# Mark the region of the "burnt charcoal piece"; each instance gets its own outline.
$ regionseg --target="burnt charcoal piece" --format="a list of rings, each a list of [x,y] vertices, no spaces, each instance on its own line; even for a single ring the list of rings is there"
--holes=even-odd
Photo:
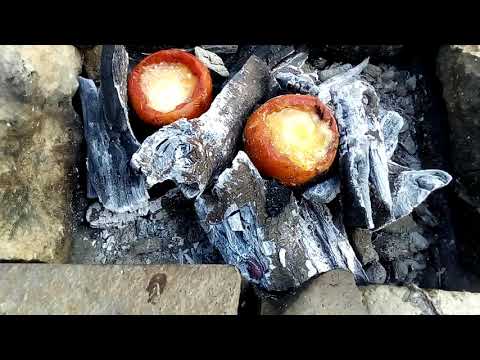
[[[449,184],[452,178],[449,174],[441,170],[418,170],[414,171],[403,171],[395,180],[393,184],[393,212],[396,220],[411,213],[413,209],[422,203],[428,196],[432,192]]]
[[[367,58],[358,65],[342,73],[332,77],[317,86],[306,80],[304,76],[293,74],[295,73],[280,72],[275,76],[281,88],[288,91],[295,92],[306,93],[318,97],[322,102],[327,103],[331,101],[331,90],[347,84],[355,80],[367,66],[369,59]]]
[[[340,193],[340,178],[336,175],[318,184],[312,186],[303,193],[303,197],[309,200],[313,200],[319,203],[325,204],[329,203],[334,200],[336,196]]]
[[[345,64],[333,68],[322,70],[319,74],[319,79],[323,82],[333,77],[334,76],[341,74],[351,69],[353,65],[349,64]]]
[[[236,53],[238,49],[238,45],[200,45],[202,48],[208,51],[212,52],[216,54],[232,54]]]
[[[194,48],[195,56],[208,68],[221,76],[225,77],[229,77],[229,71],[225,66],[221,57],[218,55],[212,52],[197,46]]]
[[[386,151],[384,136],[384,130],[379,119],[379,99],[372,86],[371,92],[366,92],[367,98],[363,101],[368,101],[367,112],[370,143],[369,151],[370,171],[370,198],[372,205],[373,218],[374,224],[382,224],[393,220],[392,211],[392,198],[389,181],[388,170],[388,157]]]
[[[256,56],[252,56],[235,76],[228,81],[222,90],[212,103],[209,110],[196,119],[188,120],[182,119],[160,129],[152,135],[145,139],[139,150],[133,155],[131,162],[132,166],[144,174],[149,187],[167,180],[173,180],[187,198],[193,198],[202,193],[213,177],[221,172],[233,158],[235,149],[240,139],[244,124],[254,107],[267,93],[270,77],[267,65]]]
[[[274,68],[272,72],[275,74],[277,72],[281,71],[286,67],[290,67],[297,68],[300,72],[302,68],[305,64],[307,60],[309,55],[308,51],[301,51],[295,53],[288,57]]]
[[[303,74],[297,74],[293,71],[286,72],[285,70],[289,70],[286,68],[278,72],[275,76],[275,78],[281,88],[291,92],[298,92],[304,94],[308,94],[314,96],[318,96],[319,92],[318,86],[316,85],[314,80],[310,77]]]
[[[370,196],[369,180],[370,176],[370,162],[369,149],[370,145],[368,119],[368,113],[374,110],[369,108],[372,104],[364,104],[364,98],[372,92],[369,86],[358,80],[353,83],[342,87],[336,91],[332,91],[332,95],[335,106],[335,112],[340,134],[339,161],[345,210],[345,220],[347,225],[357,227],[372,229],[374,226]]]
[[[240,70],[242,66],[246,63],[251,56],[255,56],[265,62],[271,71],[275,67],[286,58],[294,53],[295,51],[294,47],[290,45],[247,45],[239,48],[235,56],[231,59],[232,63],[232,73]]]
[[[268,290],[281,291],[299,286],[313,276],[335,268],[344,268],[354,272],[360,281],[366,277],[347,240],[334,225],[328,208],[314,200],[297,202],[292,195],[289,202],[277,216],[268,216],[266,209],[266,189],[264,181],[246,154],[240,151],[234,160],[231,168],[225,170],[220,176],[212,189],[198,197],[195,204],[198,217],[211,242],[220,252],[226,263],[235,265],[246,279]]]
[[[381,122],[384,136],[385,148],[386,154],[388,159],[391,159],[394,153],[398,143],[398,137],[405,122],[403,118],[395,111],[386,111],[381,118]]]
[[[290,201],[291,197],[292,191],[291,189],[285,186],[274,180],[265,181],[266,189],[266,209],[268,216],[276,216],[281,213],[281,212]]]
[[[148,205],[135,211],[124,213],[116,213],[104,208],[98,203],[93,203],[87,210],[86,215],[86,219],[92,228],[106,229],[112,227],[116,227],[120,228],[131,222],[132,222],[140,218],[156,212],[162,207],[161,204],[162,197],[153,201],[148,202]]]
[[[93,81],[79,77],[79,90],[82,104],[85,136],[87,145],[87,165],[89,181],[89,196],[96,194],[101,202],[108,210],[121,213],[136,210],[146,206],[149,198],[144,179],[140,174],[136,174],[129,164],[132,155],[138,149],[139,145],[131,130],[128,118],[126,82],[127,78],[128,56],[123,46],[103,46],[101,69],[101,84],[99,92]]]
[[[352,272],[357,283],[362,284],[367,282],[367,277],[360,262],[356,256],[354,251],[346,236],[346,234],[335,226],[333,216],[329,209],[326,205],[316,201],[315,196],[301,203],[301,208],[302,218],[308,221],[306,223],[313,227],[316,238],[316,243],[321,251],[321,258],[327,258],[330,262],[330,270],[340,268],[348,270]]]

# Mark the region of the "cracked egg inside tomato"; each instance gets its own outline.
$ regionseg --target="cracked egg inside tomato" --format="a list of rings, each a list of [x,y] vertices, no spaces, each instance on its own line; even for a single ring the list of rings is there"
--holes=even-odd
[[[271,99],[257,109],[248,120],[244,132],[245,149],[254,164],[263,175],[274,178],[285,185],[292,186],[301,185],[326,172],[333,163],[337,151],[339,138],[336,121],[330,109],[315,97],[306,95],[283,95]]]
[[[134,68],[129,76],[128,85],[129,98],[133,108],[141,120],[150,125],[157,127],[169,124],[181,118],[193,119],[199,116],[208,109],[212,100],[212,80],[208,68],[194,56],[185,51],[177,49],[159,51],[145,58]]]

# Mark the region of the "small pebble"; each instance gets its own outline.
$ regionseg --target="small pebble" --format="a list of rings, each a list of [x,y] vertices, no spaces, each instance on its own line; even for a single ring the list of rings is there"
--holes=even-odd
[[[416,78],[414,74],[413,76],[408,79],[407,78],[406,85],[408,90],[413,91],[416,89]]]
[[[390,81],[386,83],[385,82],[383,88],[385,93],[387,93],[395,91],[396,87],[397,84],[393,81]]]
[[[402,97],[406,96],[407,94],[407,89],[403,86],[399,86],[398,88],[397,86],[396,92],[397,96]]]
[[[393,79],[395,75],[395,72],[393,70],[389,70],[385,72],[381,76],[383,80],[387,82],[388,81]]]

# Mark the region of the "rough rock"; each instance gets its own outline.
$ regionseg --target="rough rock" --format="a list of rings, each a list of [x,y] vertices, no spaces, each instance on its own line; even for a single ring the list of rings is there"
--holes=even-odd
[[[437,73],[443,85],[443,94],[448,112],[448,118],[451,131],[452,161],[457,177],[457,181],[465,187],[468,198],[473,206],[480,208],[480,146],[480,119],[478,115],[480,111],[480,45],[452,45],[442,47],[439,53],[437,63]]]
[[[372,244],[372,234],[370,231],[358,228],[356,228],[352,233],[351,238],[350,238],[359,259],[363,265],[379,260],[379,257]]]
[[[299,289],[297,294],[291,299],[287,300],[286,308],[281,315],[367,315],[366,309],[362,302],[362,297],[361,293],[355,284],[354,278],[350,272],[342,270],[333,270],[320,275],[313,280],[303,289]],[[269,314],[268,310],[264,308],[263,314]]]
[[[393,277],[395,282],[406,282],[409,271],[408,265],[405,261],[399,260],[395,260],[392,262],[393,272]]]
[[[77,77],[82,66],[81,57],[77,49],[73,46],[43,45],[4,45],[0,47],[1,63],[0,74],[1,84],[7,85],[2,90],[1,95],[3,99],[11,98],[37,105],[48,104],[57,105],[63,100],[71,98],[78,86]]]
[[[386,261],[392,261],[397,259],[400,257],[408,257],[418,252],[426,249],[430,246],[430,242],[420,234],[415,232],[413,233],[389,233],[385,231],[379,231],[372,242],[380,258]]]
[[[22,46],[6,45],[0,47],[0,204],[0,259],[51,262],[61,262],[66,261],[70,244],[69,236],[71,217],[70,201],[74,190],[73,182],[77,173],[79,146],[82,140],[81,123],[71,104],[71,99],[78,86],[77,77],[81,70],[81,55],[74,46]]]
[[[241,276],[234,267],[220,265],[186,266],[164,265],[142,266],[99,266],[77,265],[14,264],[0,264],[0,314],[19,314],[23,315],[38,314],[86,315],[91,314],[114,315],[140,315],[154,314],[165,315],[169,314],[182,315],[236,315],[238,310],[241,285]]]
[[[89,78],[95,81],[99,81],[100,79],[101,53],[102,55],[102,45],[97,45],[92,48],[84,49],[82,52],[83,56],[83,67],[85,71]]]
[[[437,290],[424,290],[414,286],[402,287],[383,285],[370,285],[372,286],[360,287],[363,297],[363,301],[371,315],[480,315],[480,293],[461,292]]]
[[[437,74],[443,86],[443,97],[447,106],[450,140],[450,148],[448,153],[453,167],[454,180],[453,184],[457,196],[454,202],[454,212],[461,215],[458,220],[457,233],[457,240],[461,254],[462,261],[471,270],[480,275],[480,244],[478,240],[480,235],[478,224],[480,220],[480,119],[478,115],[480,111],[480,45],[448,45],[440,49],[437,60]]]

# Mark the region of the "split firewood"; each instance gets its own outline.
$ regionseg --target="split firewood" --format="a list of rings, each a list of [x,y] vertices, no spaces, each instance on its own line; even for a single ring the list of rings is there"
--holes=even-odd
[[[144,178],[141,174],[137,174],[130,166],[130,159],[140,145],[134,135],[129,124],[127,105],[127,80],[128,56],[123,46],[103,45],[101,65],[101,83],[99,91],[92,80],[79,77],[79,90],[83,112],[84,130],[87,147],[88,191],[90,197],[97,196],[106,209],[120,213],[137,210],[146,206],[149,198]]]
[[[133,155],[131,162],[132,166],[144,174],[149,187],[167,180],[173,180],[187,198],[193,198],[202,193],[213,177],[221,172],[235,156],[234,152],[241,137],[244,124],[254,107],[266,94],[269,81],[269,71],[267,65],[261,60],[253,55],[238,73],[229,80],[212,103],[209,110],[196,119],[188,120],[182,119],[160,129],[152,135],[145,139],[139,150]]]

